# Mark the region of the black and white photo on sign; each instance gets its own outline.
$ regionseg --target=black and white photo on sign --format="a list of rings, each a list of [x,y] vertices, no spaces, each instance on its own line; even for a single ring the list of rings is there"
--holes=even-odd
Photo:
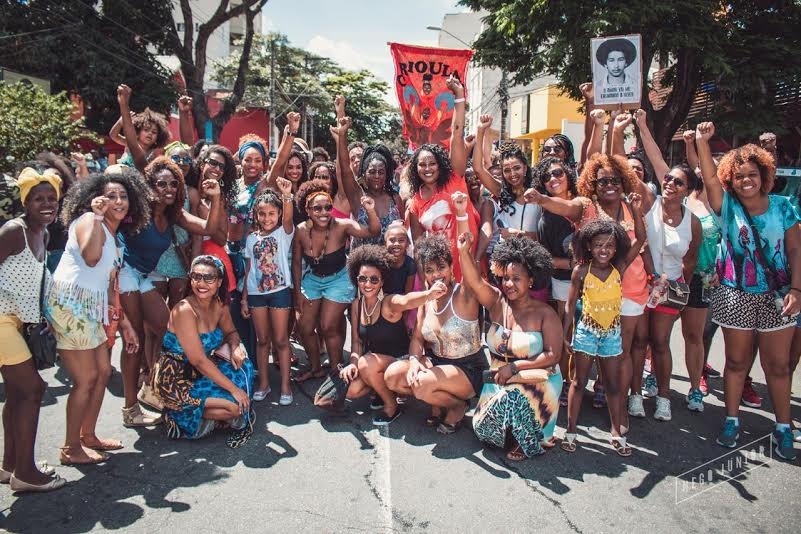
[[[596,38],[591,39],[591,60],[593,67],[593,82],[596,105],[619,104],[639,104],[641,97],[642,64],[641,57],[641,35],[627,35]]]

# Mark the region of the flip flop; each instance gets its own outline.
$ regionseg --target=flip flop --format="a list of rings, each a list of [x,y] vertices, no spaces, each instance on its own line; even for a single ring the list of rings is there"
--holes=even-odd
[[[436,429],[438,433],[446,435],[452,434],[458,431],[461,426],[462,421],[453,424],[442,421],[439,424]]]
[[[442,410],[436,410],[440,413],[434,414],[432,409],[432,414],[425,419],[425,425],[429,427],[437,427],[443,421],[443,417]]]
[[[317,370],[310,369],[300,374],[293,377],[293,381],[297,383],[302,383],[309,380],[314,379],[320,379],[325,377],[326,375],[325,371],[321,368]]]
[[[100,439],[95,436],[95,439],[97,439],[97,445],[87,443],[85,440],[85,437],[81,436],[81,444],[85,447],[97,451],[112,451],[121,449],[125,446],[123,444],[120,440],[114,439]]]
[[[521,447],[518,445],[506,453],[506,458],[511,461],[521,461],[527,458]]]

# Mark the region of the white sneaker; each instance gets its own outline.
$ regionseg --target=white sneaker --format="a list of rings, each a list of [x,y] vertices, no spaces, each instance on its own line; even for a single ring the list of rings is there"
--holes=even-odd
[[[645,378],[643,386],[643,395],[648,398],[656,397],[658,393],[658,388],[656,378],[654,374],[648,374]]]
[[[630,395],[628,403],[628,412],[630,416],[635,417],[639,417],[643,418],[646,416],[643,403],[643,395]]]
[[[792,432],[794,437],[794,441],[798,443],[799,442],[801,442],[801,430],[798,429],[794,429]]]
[[[656,409],[654,415],[654,419],[662,421],[669,421],[672,419],[671,408],[670,400],[666,398],[657,396],[656,399]]]
[[[254,392],[253,396],[253,400],[258,402],[262,401],[267,398],[267,397],[271,392],[271,388],[268,387],[266,390],[258,390]]]
[[[279,401],[279,405],[284,406],[288,406],[292,404],[293,402],[293,395],[291,394],[281,394]]]
[[[686,398],[687,402],[687,406],[690,411],[702,413],[704,410],[703,395],[700,389],[691,389]]]

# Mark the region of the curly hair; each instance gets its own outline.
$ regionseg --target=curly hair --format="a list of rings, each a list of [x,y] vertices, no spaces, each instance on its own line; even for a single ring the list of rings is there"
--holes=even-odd
[[[302,184],[309,180],[309,164],[306,155],[302,152],[298,150],[293,149],[290,154],[289,158],[287,160],[287,165],[292,158],[296,158],[300,161],[301,165],[301,175],[297,183]]]
[[[415,151],[411,159],[409,173],[413,192],[417,194],[424,184],[418,173],[417,166],[420,158],[420,154],[425,151],[432,153],[437,163],[439,174],[437,181],[437,187],[441,188],[445,186],[450,178],[453,170],[449,156],[440,145],[430,144],[424,144]]]
[[[718,178],[724,190],[731,191],[731,184],[739,167],[748,162],[753,163],[758,167],[761,179],[761,184],[760,191],[766,194],[772,190],[774,184],[776,169],[773,157],[768,151],[754,144],[748,144],[732,150],[725,154],[721,159],[718,166]]]
[[[338,191],[338,184],[336,172],[336,166],[333,162],[327,161],[319,161],[311,164],[309,168],[309,178],[312,180],[317,179],[315,175],[318,168],[324,167],[328,169],[331,183],[331,193],[332,197],[336,195]]]
[[[415,258],[422,272],[424,265],[433,262],[438,264],[444,262],[449,265],[453,265],[453,260],[450,243],[444,235],[434,234],[422,238],[415,242]]]
[[[254,141],[260,143],[262,146],[267,147],[269,146],[269,143],[259,135],[251,132],[244,135],[239,138],[237,146],[240,147],[247,142]]]
[[[267,189],[257,197],[252,206],[250,216],[250,220],[254,222],[250,226],[254,231],[258,226],[257,216],[258,206],[261,204],[266,204],[274,206],[278,209],[279,216],[279,227],[281,224],[281,219],[283,215],[283,203],[278,193],[270,189]]]
[[[609,155],[601,153],[596,153],[585,164],[577,183],[578,194],[591,199],[595,191],[595,183],[599,169],[603,168],[611,171],[614,175],[622,177],[622,184],[625,195],[637,191],[639,187],[639,179],[629,165],[625,157],[617,155]]]
[[[194,267],[198,265],[206,266],[215,269],[216,274],[221,283],[217,293],[218,299],[226,306],[229,301],[228,296],[229,294],[228,281],[223,264],[219,259],[211,255],[202,255],[194,258],[191,264],[189,271],[191,273]],[[193,294],[192,284],[190,279],[190,283],[186,284],[184,299]]]
[[[152,194],[136,169],[123,165],[119,172],[109,174],[93,173],[85,180],[76,184],[66,195],[61,210],[60,219],[67,229],[71,223],[85,213],[92,211],[91,202],[95,198],[102,195],[106,186],[111,183],[118,184],[125,188],[128,198],[129,205],[127,215],[119,227],[119,231],[128,236],[132,236],[138,233],[149,223],[151,218],[149,201]]]
[[[155,158],[145,167],[144,172],[145,179],[150,188],[154,192],[156,188],[157,175],[164,170],[168,170],[179,182],[175,195],[175,199],[172,205],[166,207],[165,212],[167,218],[170,224],[175,224],[184,207],[185,191],[183,174],[178,166],[169,158],[165,156],[160,156]],[[153,193],[151,197],[151,203],[158,197]]]
[[[503,269],[511,263],[519,264],[525,268],[533,283],[533,289],[538,290],[545,288],[550,280],[552,268],[552,256],[541,244],[526,236],[516,236],[499,242],[493,250],[491,257],[491,263]]]
[[[306,182],[301,185],[295,195],[295,201],[298,209],[305,214],[307,205],[307,199],[317,193],[324,192],[331,195],[331,190],[327,183],[320,179],[314,179]]]
[[[390,272],[392,260],[388,250],[384,247],[377,245],[367,244],[356,248],[350,254],[347,261],[347,266],[350,279],[354,287],[357,287],[357,277],[362,266],[372,266],[379,270],[381,274],[382,281],[386,279]]]
[[[148,106],[143,112],[135,114],[132,120],[136,133],[139,134],[141,130],[148,126],[155,126],[158,131],[156,140],[151,149],[163,147],[169,139],[170,135],[167,121],[163,114],[152,111]]]
[[[541,159],[533,169],[533,187],[537,189],[540,193],[550,196],[544,184],[550,180],[549,170],[552,165],[558,165],[565,173],[568,183],[568,189],[572,198],[578,196],[578,192],[576,186],[577,178],[574,170],[567,162],[556,157],[551,156]]]
[[[361,159],[359,171],[359,178],[365,178],[368,166],[373,161],[383,162],[386,172],[386,179],[384,185],[384,191],[392,195],[395,193],[393,186],[392,180],[397,166],[392,153],[389,148],[382,144],[367,147],[364,151]]]
[[[548,140],[552,140],[564,150],[565,154],[564,160],[569,165],[575,169],[577,164],[575,160],[574,149],[572,142],[568,137],[562,134],[556,134],[544,140],[540,150],[540,159],[544,157],[543,149]]]
[[[312,159],[321,155],[324,159],[323,161],[327,162],[331,160],[330,155],[326,149],[322,147],[316,147],[312,149]]]
[[[505,142],[499,146],[501,167],[504,161],[514,159],[519,160],[526,168],[523,184],[524,190],[532,187],[532,170],[527,158],[520,147],[520,146],[513,142]],[[516,200],[516,196],[512,190],[505,177],[504,177],[501,183],[501,191],[499,197],[499,206],[501,210],[514,216],[516,210],[513,205]]]
[[[237,171],[235,162],[231,153],[225,146],[215,144],[208,147],[206,154],[205,160],[208,160],[210,155],[214,153],[222,156],[225,161],[225,165],[220,183],[221,194],[225,209],[228,210],[236,201],[238,194]],[[201,170],[200,179],[202,182],[202,163],[200,168]]]
[[[602,219],[595,219],[584,225],[577,233],[575,238],[574,251],[575,259],[580,263],[588,263],[593,259],[591,249],[592,240],[599,235],[610,235],[615,239],[616,245],[616,252],[610,263],[615,263],[621,258],[625,257],[628,253],[631,246],[631,242],[629,236],[620,224],[614,221]]]

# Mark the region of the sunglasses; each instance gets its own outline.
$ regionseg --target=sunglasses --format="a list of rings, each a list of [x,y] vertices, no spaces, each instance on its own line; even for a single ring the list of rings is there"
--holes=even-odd
[[[562,178],[565,174],[564,170],[562,169],[556,169],[546,172],[546,181],[549,181],[550,179],[557,178]]]
[[[161,179],[161,180],[156,181],[155,185],[159,188],[164,189],[168,187],[172,188],[173,189],[177,189],[179,185],[179,181],[177,180],[171,180],[169,181]]]
[[[541,149],[543,154],[556,153],[564,152],[564,149],[560,146],[545,146]]]
[[[357,282],[363,284],[367,283],[368,281],[372,284],[376,285],[380,283],[381,282],[381,278],[375,275],[371,276],[359,275],[357,278]]]
[[[606,187],[610,185],[618,185],[618,186],[622,184],[622,178],[617,176],[610,178],[600,178],[595,181],[596,187]]]
[[[183,157],[176,155],[174,155],[170,157],[172,161],[176,163],[177,164],[183,164],[189,166],[193,163],[191,157],[187,156],[182,158]]]
[[[327,212],[331,212],[333,208],[332,204],[326,204],[324,205],[320,205],[312,206],[311,208],[314,213],[322,213],[323,211]]]
[[[205,273],[191,272],[188,277],[194,282],[198,282],[203,281],[206,283],[211,284],[217,280],[217,275],[212,273]]]
[[[498,352],[502,355],[506,355],[508,351],[508,343],[511,336],[511,330],[504,328],[501,334],[501,342],[498,346]]]
[[[683,187],[686,185],[684,181],[680,178],[675,177],[669,174],[666,174],[663,179],[664,184],[667,185],[667,184],[672,182],[676,187]]]
[[[205,161],[206,164],[211,165],[211,166],[216,168],[222,170],[225,168],[225,163],[209,158],[208,157]]]

